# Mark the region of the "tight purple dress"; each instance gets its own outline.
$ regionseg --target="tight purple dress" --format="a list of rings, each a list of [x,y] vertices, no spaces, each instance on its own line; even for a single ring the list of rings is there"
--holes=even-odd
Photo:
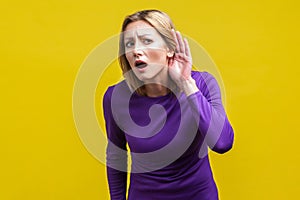
[[[215,152],[224,153],[232,148],[234,136],[233,130],[222,105],[220,90],[216,80],[212,75],[206,72],[192,71],[192,77],[196,82],[199,91],[187,97],[183,92],[176,94],[171,92],[164,96],[156,97],[141,96],[131,91],[124,80],[119,83],[108,88],[104,96],[103,104],[108,142],[107,149],[107,174],[111,200],[136,200],[218,200],[218,190],[214,180],[209,161],[208,152],[208,147]],[[130,185],[127,192],[127,147],[129,147],[132,162],[130,172]]]

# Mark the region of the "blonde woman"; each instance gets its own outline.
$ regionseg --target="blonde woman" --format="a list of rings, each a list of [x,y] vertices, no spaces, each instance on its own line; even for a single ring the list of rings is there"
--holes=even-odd
[[[211,169],[207,152],[208,147],[217,153],[224,153],[232,149],[234,134],[223,107],[219,87],[213,76],[206,72],[192,71],[192,59],[188,41],[182,38],[180,32],[176,31],[174,26],[168,15],[158,10],[142,10],[126,17],[123,23],[119,47],[119,60],[125,79],[117,84],[108,88],[104,96],[103,105],[108,140],[107,153],[107,174],[111,200],[125,200],[127,195],[128,200],[154,200],[159,199],[166,200],[170,199],[175,200],[218,200],[218,192]],[[132,162],[130,173],[130,184],[127,191],[127,147],[129,146]]]

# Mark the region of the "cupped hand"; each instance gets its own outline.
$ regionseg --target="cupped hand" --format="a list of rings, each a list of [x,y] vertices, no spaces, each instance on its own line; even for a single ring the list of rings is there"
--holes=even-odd
[[[168,65],[169,69],[169,74],[170,76],[177,85],[181,88],[181,84],[182,82],[190,79],[191,78],[192,60],[191,54],[189,46],[187,39],[183,39],[179,31],[177,31],[173,30],[173,36],[175,39],[176,43],[176,47],[174,56],[170,58],[169,59]]]

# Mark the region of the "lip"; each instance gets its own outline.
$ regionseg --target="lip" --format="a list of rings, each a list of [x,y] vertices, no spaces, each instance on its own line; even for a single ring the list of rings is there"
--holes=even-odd
[[[142,60],[137,60],[134,62],[134,66],[139,69],[145,69],[143,68],[147,67],[148,64],[144,61]]]

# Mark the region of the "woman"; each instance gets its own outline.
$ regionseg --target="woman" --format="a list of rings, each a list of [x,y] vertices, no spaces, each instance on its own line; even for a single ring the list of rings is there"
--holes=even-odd
[[[103,101],[104,114],[108,139],[107,154],[107,173],[111,199],[116,200],[126,199],[127,189],[127,145],[129,146],[132,161],[128,194],[128,200],[152,200],[161,199],[166,200],[171,199],[178,200],[182,199],[195,200],[218,200],[218,191],[212,173],[207,152],[207,147],[218,153],[225,153],[231,149],[233,142],[233,130],[228,120],[222,104],[219,87],[215,79],[209,73],[192,71],[192,59],[188,43],[174,27],[169,17],[163,12],[156,10],[143,10],[126,17],[123,23],[119,47],[119,60],[125,80],[107,89]]]

